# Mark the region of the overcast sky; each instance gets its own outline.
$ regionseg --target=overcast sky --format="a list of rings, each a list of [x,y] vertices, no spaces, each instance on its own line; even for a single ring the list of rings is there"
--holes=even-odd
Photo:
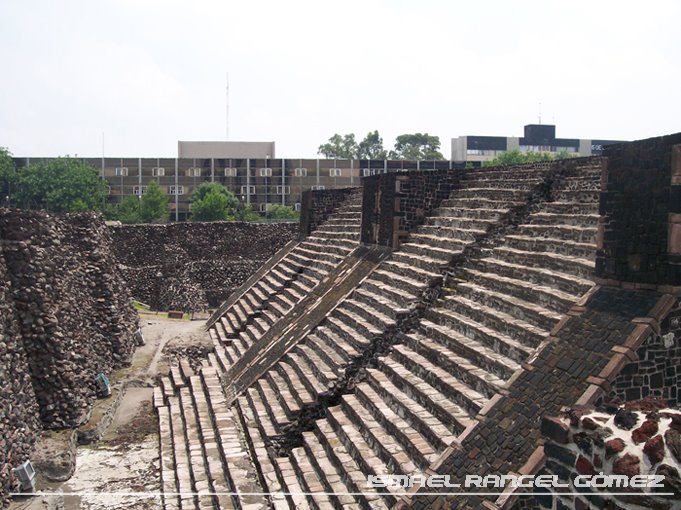
[[[358,138],[377,128],[389,148],[401,133],[426,132],[440,136],[444,156],[450,157],[450,139],[462,135],[522,136],[523,125],[537,122],[541,106],[542,123],[556,123],[558,137],[579,138],[638,139],[681,131],[681,1],[666,1],[413,1],[178,1],[158,0],[74,1],[0,0],[0,143],[17,156],[103,155],[136,157],[177,156],[177,140],[224,140],[226,135],[226,76],[229,72],[229,140],[276,141],[277,157],[316,157],[317,148],[333,134],[355,132]]]

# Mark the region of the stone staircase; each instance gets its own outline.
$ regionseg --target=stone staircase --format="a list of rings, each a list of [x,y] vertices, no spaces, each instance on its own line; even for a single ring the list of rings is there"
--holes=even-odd
[[[468,172],[461,185],[389,258],[385,260],[317,326],[236,398],[234,407],[222,410],[223,426],[213,428],[215,445],[219,430],[233,431],[231,446],[245,464],[248,457],[255,467],[242,471],[275,508],[389,508],[399,500],[394,488],[368,488],[367,475],[421,475],[469,427],[475,424],[481,412],[534,352],[568,308],[593,285],[590,278],[594,264],[601,166],[584,164],[559,175],[552,188],[552,200],[538,204],[516,227],[508,227],[494,244],[475,245],[443,289],[445,295],[429,308],[425,298],[428,287],[443,283],[443,269],[475,241],[489,239],[491,231],[525,208],[529,197],[544,185],[549,166],[484,169]],[[205,404],[195,404],[196,423],[192,430],[192,411],[183,411],[185,401],[196,402],[201,387],[208,407],[214,404],[206,389],[217,383],[216,367],[224,370],[232,364],[229,340],[237,341],[221,320],[211,334],[219,348],[199,376],[171,372],[157,403],[161,425],[162,478],[165,492],[241,487],[227,468],[222,480],[207,460],[209,447],[198,448],[191,440],[210,428],[200,420]],[[358,240],[358,202],[350,202],[306,241],[328,254],[347,255]],[[227,500],[199,498],[167,500],[168,508],[226,506]],[[262,307],[240,322],[239,339],[260,321],[272,326],[263,315],[272,308]],[[376,356],[377,338],[398,338],[388,355]],[[416,327],[401,334],[401,320],[411,314],[421,315]],[[358,384],[346,372],[359,363],[364,376]],[[308,266],[324,272],[323,263],[313,266],[312,254],[298,251],[294,257],[306,257]],[[189,425],[188,434],[173,433],[174,423]],[[254,303],[245,294],[242,300],[255,311]],[[274,301],[279,291],[262,299]],[[234,506],[247,503],[231,497]],[[242,341],[242,350],[254,343]]]
[[[401,314],[410,312],[421,302],[423,291],[442,279],[441,269],[468,245],[483,236],[513,208],[524,205],[528,197],[543,180],[542,169],[532,172],[507,170],[491,174],[474,173],[410,238],[399,251],[383,262],[321,324],[290,351],[236,402],[258,465],[264,466],[261,477],[273,467],[278,476],[266,487],[272,492],[306,493],[315,492],[327,493],[291,498],[287,504],[299,507],[322,508],[333,507],[388,508],[398,500],[389,491],[375,492],[367,487],[367,474],[415,474],[423,472],[473,419],[469,408],[479,409],[487,400],[489,394],[468,388],[446,370],[462,375],[468,367],[476,374],[475,368],[470,362],[456,369],[457,361],[466,362],[462,355],[438,365],[419,351],[403,355],[398,351],[407,347],[400,344],[389,358],[381,358],[378,369],[367,369],[366,380],[356,386],[354,394],[341,395],[339,405],[326,409],[326,419],[315,421],[311,430],[302,431],[302,445],[292,448],[288,457],[276,456],[256,446],[276,443],[290,424],[301,417],[301,412],[315,406],[319,398],[342,380],[348,366],[371,350],[373,340],[396,326]],[[501,381],[484,379],[490,386]]]
[[[250,460],[247,446],[239,429],[238,419],[227,405],[218,374],[217,360],[212,354],[197,375],[184,360],[177,366],[172,367],[169,376],[162,378],[161,383],[154,391],[154,405],[158,414],[160,451],[161,479],[164,509],[200,509],[269,508],[269,503],[256,476],[256,471]]]
[[[295,247],[237,300],[209,329],[222,369],[227,370],[255,342],[280,319],[288,313],[306,296],[358,246],[361,221],[361,191],[351,194],[336,211],[310,236]]]

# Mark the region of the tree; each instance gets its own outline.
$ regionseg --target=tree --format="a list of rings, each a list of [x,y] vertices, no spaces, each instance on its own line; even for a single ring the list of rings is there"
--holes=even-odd
[[[29,165],[17,173],[15,191],[12,196],[13,200],[18,206],[28,208],[39,208],[55,212],[73,212],[89,210],[101,210],[107,195],[107,182],[99,176],[95,168],[77,159],[67,157],[50,160],[46,163],[37,163]]]
[[[263,220],[262,216],[253,210],[252,204],[246,204],[239,207],[236,212],[235,219],[239,221],[250,222],[257,222]]]
[[[394,150],[390,151],[389,158],[393,159],[412,160],[443,160],[444,156],[439,152],[440,146],[440,141],[438,136],[432,136],[425,133],[417,133],[413,134],[404,134],[397,137]]]
[[[141,198],[135,195],[128,195],[123,198],[117,209],[116,218],[124,224],[132,224],[141,222],[140,210],[141,204]]]
[[[145,223],[157,223],[164,222],[168,219],[169,211],[169,205],[167,197],[165,193],[155,181],[151,181],[147,186],[146,191],[141,197],[139,205],[139,216],[141,221]]]
[[[11,203],[10,198],[16,182],[16,168],[10,152],[5,148],[0,147],[0,203],[4,204],[8,202]]]
[[[339,134],[335,134],[329,139],[328,143],[320,145],[318,149],[318,154],[323,154],[326,158],[335,159],[357,159],[358,147],[354,134],[350,133],[343,136]]]
[[[508,151],[501,154],[494,159],[483,162],[484,167],[517,165],[536,162],[549,161],[554,158],[549,154],[546,154],[529,151],[530,152],[522,152],[516,149],[517,150]]]
[[[267,216],[271,219],[299,219],[299,213],[289,206],[278,204],[273,204],[267,212]]]
[[[388,154],[387,153],[383,146],[383,140],[380,136],[377,130],[369,132],[363,140],[358,144],[357,155],[357,159],[364,159],[379,160],[386,159]]]
[[[234,215],[239,203],[239,201],[232,192],[228,190],[222,185],[218,183],[211,183],[205,182],[198,187],[192,194],[190,199],[192,206],[192,213],[191,217],[192,221],[214,221],[234,219]]]

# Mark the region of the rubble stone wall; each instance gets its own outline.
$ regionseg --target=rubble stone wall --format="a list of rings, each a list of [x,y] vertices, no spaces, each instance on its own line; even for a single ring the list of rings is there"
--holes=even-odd
[[[545,418],[542,427],[547,440],[544,446],[546,460],[543,474],[555,476],[557,481],[564,486],[536,499],[541,507],[554,510],[607,508],[616,509],[681,509],[681,480],[679,471],[681,467],[681,411],[666,408],[664,400],[631,401],[615,412],[597,412],[592,409],[576,408],[557,418]],[[651,475],[659,475],[662,487],[644,486],[658,482],[646,477]],[[607,475],[618,475],[620,481],[616,482]],[[672,496],[656,495],[671,492]],[[631,482],[642,485],[632,487]],[[560,491],[561,495],[551,494]]]
[[[40,427],[51,428],[76,427],[87,419],[96,396],[96,376],[130,364],[136,344],[135,333],[138,328],[138,320],[111,249],[111,237],[100,216],[90,213],[56,216],[40,211],[0,209],[0,306],[3,311],[0,321],[0,456],[0,494],[5,494],[10,482],[10,470],[28,456]]]
[[[636,351],[636,359],[625,365],[613,384],[610,396],[611,400],[618,399],[623,402],[650,397],[657,397],[665,399],[671,406],[678,406],[680,401],[679,388],[681,372],[681,302],[677,300],[675,307],[665,318],[660,325],[660,330],[651,332]]]
[[[189,311],[200,310],[218,306],[256,270],[289,241],[296,238],[298,231],[298,223],[276,223],[268,224],[233,222],[209,222],[205,223],[180,223],[160,225],[128,225],[111,227],[114,243],[114,250],[132,296],[158,310],[169,310],[173,309]]]

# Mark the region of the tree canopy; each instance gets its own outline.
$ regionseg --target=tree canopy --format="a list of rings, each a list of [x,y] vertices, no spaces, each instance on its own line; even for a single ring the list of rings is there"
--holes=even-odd
[[[46,163],[36,163],[29,165],[16,174],[11,199],[13,205],[26,208],[39,208],[54,212],[73,212],[102,209],[107,193],[107,182],[99,176],[95,168],[76,159],[66,157],[53,159]]]
[[[357,143],[353,133],[344,135],[334,134],[326,143],[319,146],[318,153],[323,155],[327,158],[342,159],[370,159],[374,160],[391,159],[422,160],[443,160],[444,156],[440,152],[440,141],[438,136],[430,135],[426,133],[404,134],[397,137],[394,149],[388,152],[383,145],[383,140],[378,131],[368,132],[363,140]]]
[[[142,223],[160,223],[168,220],[169,212],[169,205],[166,193],[161,188],[155,181],[151,181],[147,186],[146,191],[139,200],[139,217]]]
[[[289,206],[278,204],[273,204],[267,212],[267,217],[271,219],[299,219],[299,213]]]
[[[538,162],[547,161],[554,159],[550,154],[539,153],[530,151],[528,152],[522,152],[516,149],[509,151],[503,153],[491,160],[483,162],[483,167],[502,166],[507,166]]]
[[[0,203],[4,204],[11,193],[16,181],[16,168],[10,152],[5,148],[0,147]]]
[[[427,133],[417,133],[413,134],[407,134],[399,135],[396,139],[394,150],[390,151],[389,156],[390,159],[410,160],[444,160],[444,156],[440,153],[440,141],[438,136],[430,135]]]
[[[345,135],[335,134],[329,138],[328,142],[319,146],[318,153],[323,155],[327,158],[340,159],[356,159],[358,147],[354,134],[350,133]]]
[[[386,159],[388,155],[387,151],[383,148],[383,140],[380,136],[377,130],[369,132],[363,140],[358,144],[357,155],[357,159],[366,159],[379,160]]]
[[[212,183],[204,182],[192,194],[190,199],[192,206],[192,213],[191,217],[192,221],[222,221],[230,219],[234,219],[236,210],[239,205],[239,201],[234,194],[219,183]]]

